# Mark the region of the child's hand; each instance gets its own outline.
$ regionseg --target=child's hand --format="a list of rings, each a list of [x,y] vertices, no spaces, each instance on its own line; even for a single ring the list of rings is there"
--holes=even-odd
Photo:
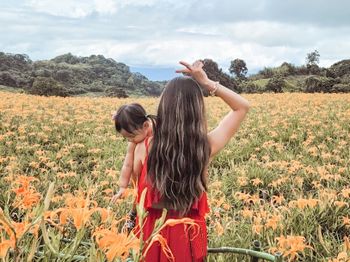
[[[112,197],[111,202],[114,203],[121,197],[123,196],[126,190],[126,188],[121,187],[117,193]]]

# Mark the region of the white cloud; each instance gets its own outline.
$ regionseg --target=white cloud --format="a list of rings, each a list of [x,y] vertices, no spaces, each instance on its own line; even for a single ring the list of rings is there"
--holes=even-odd
[[[105,14],[112,14],[116,12],[117,10],[117,4],[115,0],[94,0],[94,5],[95,9],[98,13]]]
[[[157,0],[142,0],[144,1],[136,0],[86,0],[82,1],[74,0],[26,0],[26,5],[36,11],[56,16],[60,16],[72,18],[82,18],[87,16],[95,12],[99,14],[106,15],[111,15],[116,13],[119,8],[123,8],[129,5],[136,6],[150,6],[154,4]]]
[[[344,22],[345,17],[350,17],[350,8],[346,8],[346,3],[342,0],[343,7],[334,5],[329,9],[323,0],[319,0],[321,4],[313,9],[314,0],[302,5],[300,0],[281,2],[274,0],[261,0],[258,5],[254,0],[240,1],[225,0],[219,1],[209,1],[199,4],[198,0],[181,1],[167,0],[88,0],[81,1],[70,0],[25,0],[25,4],[18,2],[14,5],[0,6],[0,51],[19,53],[26,53],[34,59],[47,59],[69,52],[78,55],[100,54],[133,66],[177,67],[177,62],[182,59],[190,61],[199,58],[211,58],[218,62],[224,69],[228,68],[230,61],[236,58],[245,59],[250,72],[266,66],[276,66],[285,61],[299,65],[304,63],[306,54],[316,49],[321,53],[320,64],[325,67],[337,61],[350,57],[350,25]]]
[[[69,52],[82,56],[87,56],[93,54],[102,54],[107,57],[110,57],[118,61],[124,62],[131,66],[177,67],[180,60],[193,61],[199,58],[210,58],[216,60],[227,72],[230,61],[236,58],[241,58],[245,60],[249,69],[255,71],[264,66],[276,66],[285,61],[290,61],[295,56],[300,54],[300,50],[286,47],[268,47],[257,44],[240,42],[236,43],[223,39],[219,39],[215,37],[203,37],[199,40],[197,36],[191,37],[187,36],[184,40],[175,38],[169,39],[159,39],[145,40],[137,42],[127,41],[86,41],[78,40],[60,41],[53,50],[54,55],[58,55]]]
[[[77,18],[84,17],[91,13],[95,8],[94,3],[90,1],[79,1],[61,0],[57,1],[53,0],[28,0],[26,3],[28,7],[32,8],[35,11],[45,13],[50,15],[59,16],[64,16],[73,18]]]

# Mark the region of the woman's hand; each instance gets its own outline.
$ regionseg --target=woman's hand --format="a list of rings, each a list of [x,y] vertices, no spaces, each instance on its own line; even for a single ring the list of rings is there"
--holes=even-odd
[[[210,80],[207,75],[203,69],[204,65],[202,61],[198,60],[191,65],[186,62],[182,61],[178,62],[183,65],[185,68],[177,70],[176,69],[176,73],[182,73],[186,75],[188,75],[195,79],[201,86],[206,88],[209,91],[213,89],[214,81]]]

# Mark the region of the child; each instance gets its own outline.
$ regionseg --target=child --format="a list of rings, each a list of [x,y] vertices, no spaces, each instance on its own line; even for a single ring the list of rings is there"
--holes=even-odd
[[[155,117],[151,115],[147,115],[145,110],[140,104],[136,103],[131,104],[123,105],[117,111],[113,117],[115,124],[116,131],[129,141],[126,154],[119,179],[119,191],[113,196],[111,201],[114,202],[123,195],[127,188],[131,177],[135,185],[137,178],[133,176],[133,171],[134,151],[137,143],[143,142],[146,137],[152,136],[152,128],[154,124]],[[129,232],[134,227],[135,223],[136,214],[135,205],[129,213],[129,218],[126,224],[126,226]]]

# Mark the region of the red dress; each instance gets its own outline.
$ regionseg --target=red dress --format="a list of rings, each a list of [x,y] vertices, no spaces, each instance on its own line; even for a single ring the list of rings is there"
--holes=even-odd
[[[167,226],[161,231],[161,235],[167,240],[167,243],[174,257],[176,262],[180,262],[195,261],[195,262],[204,261],[207,254],[207,232],[205,219],[205,215],[209,212],[209,208],[206,193],[204,192],[198,201],[194,202],[189,213],[185,216],[195,220],[195,221],[199,226],[199,230],[191,231],[192,230],[184,231],[184,224],[178,224],[174,226]],[[147,188],[144,206],[148,213],[143,229],[144,240],[147,240],[153,231],[155,221],[161,217],[162,211],[161,209],[152,208],[152,204],[158,202],[159,198],[157,192],[146,182],[147,170],[148,146],[148,137],[145,139],[146,155],[141,174],[138,180],[138,193],[136,201],[139,203],[142,191]],[[148,262],[161,262],[170,261],[162,250],[159,243],[155,242],[146,254],[145,261]],[[166,219],[180,218],[178,212],[173,210],[168,210]],[[139,227],[137,218],[136,223],[136,232]]]

